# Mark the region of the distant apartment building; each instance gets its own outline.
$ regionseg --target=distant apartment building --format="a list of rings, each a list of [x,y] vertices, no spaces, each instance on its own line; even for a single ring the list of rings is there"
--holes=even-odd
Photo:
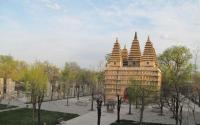
[[[118,40],[117,38],[112,51],[112,52],[105,68],[105,83],[104,87],[105,91],[105,96],[106,100],[116,100],[116,96],[119,95],[122,97],[124,97],[125,92],[127,88],[130,83],[130,79],[132,79],[139,80],[141,84],[148,84],[156,86],[160,89],[161,83],[161,70],[158,68],[157,61],[156,53],[152,43],[149,37],[148,37],[144,50],[143,54],[141,54],[140,46],[139,41],[137,37],[137,33],[135,33],[134,39],[132,43],[129,53],[125,46],[122,50],[121,48]]]

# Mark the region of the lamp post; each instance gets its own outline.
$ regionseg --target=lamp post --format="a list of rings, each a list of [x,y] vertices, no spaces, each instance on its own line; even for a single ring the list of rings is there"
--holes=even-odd
[[[97,125],[100,125],[101,113],[102,102],[101,98],[99,98],[96,100],[97,104],[97,114],[98,116]]]

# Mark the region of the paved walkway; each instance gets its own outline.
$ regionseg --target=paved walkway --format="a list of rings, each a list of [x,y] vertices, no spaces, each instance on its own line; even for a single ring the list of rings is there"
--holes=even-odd
[[[90,107],[91,103],[90,98],[92,97],[88,96],[84,96],[86,97],[80,97],[79,101],[78,102],[76,98],[70,98],[69,101],[69,106],[65,105],[67,104],[67,100],[65,99],[52,101],[44,102],[43,101],[41,109],[51,111],[55,111],[67,113],[73,113],[81,115],[85,114],[89,112],[90,112]],[[12,100],[10,101],[4,100],[0,103],[5,104],[7,104],[17,106],[21,108],[25,108],[28,105],[28,107],[32,107],[32,104],[26,104],[24,103],[26,102],[25,99],[21,99],[21,98],[19,99]]]
[[[89,99],[91,97],[81,97],[78,102],[76,98],[73,98],[69,99],[69,106],[67,106],[67,101],[66,99],[54,101],[47,102],[43,102],[42,105],[42,109],[50,111],[57,111],[67,113],[73,113],[81,115],[83,115],[90,112],[90,109],[91,103]],[[94,102],[94,106],[95,108],[95,104]]]
[[[148,108],[147,106],[144,112],[144,122],[160,123],[171,124],[175,124],[175,120],[171,118],[172,114],[169,110],[165,108],[164,111],[165,116],[160,116],[159,113],[159,109],[153,109],[150,105]],[[72,119],[68,121],[64,121],[62,125],[80,125],[78,124],[87,125],[96,125],[97,123],[97,111],[93,111],[88,113],[87,113],[76,118]],[[120,115],[121,119],[131,120],[138,121],[139,119],[140,112],[139,109],[135,109],[133,106],[132,110],[133,114],[132,115],[128,115],[128,105],[122,105]],[[116,121],[117,117],[116,109],[115,108],[114,113],[109,113],[105,112],[105,108],[104,106],[102,110],[101,125],[109,125],[115,121]],[[183,114],[184,118],[183,121],[183,125],[195,125],[193,118],[193,116],[190,111],[189,115],[186,111]],[[196,118],[199,118],[200,116],[200,112],[196,112]],[[200,121],[200,119],[196,119],[198,120],[199,123]]]
[[[85,125],[96,125],[97,123],[97,111],[93,111],[88,113],[73,119],[68,121],[63,122],[63,124],[61,125],[80,125],[78,124]],[[101,125],[109,125],[116,120],[116,113],[112,113],[102,112],[101,123]]]
[[[20,109],[22,107],[17,107],[15,108],[10,108],[2,110],[0,110],[0,112],[8,111],[13,110]]]
[[[78,103],[76,98],[69,99],[70,105],[71,106],[66,106],[66,99],[62,100],[52,101],[48,102],[44,102],[42,105],[42,109],[48,110],[51,111],[56,111],[68,113],[75,113],[80,115],[79,117],[66,121],[63,122],[63,125],[80,125],[78,124],[87,125],[96,125],[97,123],[97,119],[96,102],[94,103],[94,107],[95,111],[89,111],[91,103],[90,101],[90,97],[81,97]],[[157,109],[153,109],[150,105],[149,107],[145,107],[144,116],[144,121],[147,122],[175,124],[175,120],[171,118],[172,114],[168,109],[164,109],[164,116],[160,116],[159,117]],[[184,106],[183,111],[184,125],[194,125],[194,121],[192,112],[192,108],[194,104],[187,100],[186,100],[190,109],[187,108],[187,106]],[[128,105],[123,104],[121,110],[121,119],[133,120],[138,121],[139,119],[139,115],[140,111],[139,110],[132,107],[132,112],[135,114],[131,115],[127,115],[128,111]],[[105,108],[107,107],[103,107],[102,110],[101,125],[109,125],[116,120],[117,116],[116,109],[115,109],[114,113],[109,113],[105,112]],[[26,106],[26,104],[20,100],[14,100],[9,102],[10,106],[11,105],[19,106],[19,108],[22,108]],[[199,124],[200,122],[200,108],[197,106],[195,106],[196,112],[196,118],[198,121]],[[1,102],[8,105],[8,102],[4,101]]]

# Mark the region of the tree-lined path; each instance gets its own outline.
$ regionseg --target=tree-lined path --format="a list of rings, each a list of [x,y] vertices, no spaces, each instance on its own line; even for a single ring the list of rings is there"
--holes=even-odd
[[[97,111],[92,111],[88,113],[81,116],[65,122],[64,121],[63,125],[76,125],[80,124],[85,125],[96,125],[97,123]],[[101,120],[101,125],[109,125],[116,120],[116,113],[109,113],[105,112],[105,108],[103,108],[103,110]]]
[[[42,109],[52,111],[56,111],[68,113],[75,113],[80,115],[80,116],[75,118],[68,121],[64,121],[62,125],[76,125],[80,124],[89,125],[96,125],[97,123],[97,118],[96,103],[94,100],[94,111],[90,111],[90,98],[91,97],[87,96],[85,97],[80,97],[80,102],[82,102],[88,105],[79,105],[77,104],[77,100],[78,99],[74,98],[69,99],[69,106],[66,106],[66,99],[62,100],[53,101],[45,102],[42,105]],[[145,108],[144,115],[144,122],[148,122],[161,123],[175,124],[175,123],[174,119],[170,118],[172,114],[168,109],[164,108],[164,116],[159,116],[158,109],[153,109],[152,106],[149,106]],[[128,104],[122,104],[121,111],[121,119],[132,120],[139,120],[139,116],[140,112],[138,108],[136,111],[135,106],[132,106],[132,115],[128,115]],[[101,125],[109,125],[117,119],[117,113],[115,108],[114,113],[107,113],[106,111],[106,107],[103,106],[102,109]],[[185,107],[184,110],[184,115],[188,115],[190,117],[188,117],[190,125],[194,125],[192,114],[187,114],[187,107]],[[16,101],[12,101],[11,100],[10,105],[15,105],[20,107],[21,108],[26,106],[20,102]],[[196,104],[196,117],[199,118],[200,116],[200,109]],[[192,103],[189,105],[193,106],[193,103],[189,102]],[[6,104],[7,102],[2,101]]]
[[[167,110],[169,109],[164,108],[164,111],[165,115],[163,116],[158,115],[159,113],[158,109],[155,109],[151,107],[153,106],[147,106],[144,112],[144,122],[160,123],[167,124],[175,124],[175,123],[174,119],[171,118],[172,114],[172,113]],[[89,125],[96,125],[97,123],[97,111],[92,111],[78,117],[65,122],[64,121],[62,125],[76,125],[80,124]],[[133,106],[133,109],[132,109],[134,113],[132,115],[128,115],[128,107],[127,103],[125,106],[123,103],[121,110],[121,119],[131,120],[135,120],[138,121],[139,119],[140,112],[139,109],[135,109]],[[102,110],[101,125],[109,125],[115,121],[116,121],[117,117],[117,113],[115,108],[114,113],[107,113],[105,107],[103,107]],[[184,121],[185,124],[194,125],[192,114],[187,114],[187,109],[184,109],[184,114],[185,116],[188,115],[188,122],[186,118]],[[196,115],[197,118],[200,117],[200,108],[195,109],[198,113]],[[199,121],[200,123],[200,120]]]

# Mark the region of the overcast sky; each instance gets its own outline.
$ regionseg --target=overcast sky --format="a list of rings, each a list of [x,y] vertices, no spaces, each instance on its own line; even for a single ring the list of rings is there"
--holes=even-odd
[[[142,52],[148,35],[153,43],[157,53],[161,53],[165,49],[173,45],[184,45],[191,49],[191,53],[200,46],[200,0],[119,0],[0,0],[0,54],[9,54],[16,58],[30,62],[34,62],[35,60],[48,61],[62,67],[66,61],[75,61],[81,65],[81,66],[90,68],[97,66],[99,62],[103,61],[105,54],[110,53],[116,38],[118,37],[122,48],[126,44],[129,50],[134,34],[137,30]]]

